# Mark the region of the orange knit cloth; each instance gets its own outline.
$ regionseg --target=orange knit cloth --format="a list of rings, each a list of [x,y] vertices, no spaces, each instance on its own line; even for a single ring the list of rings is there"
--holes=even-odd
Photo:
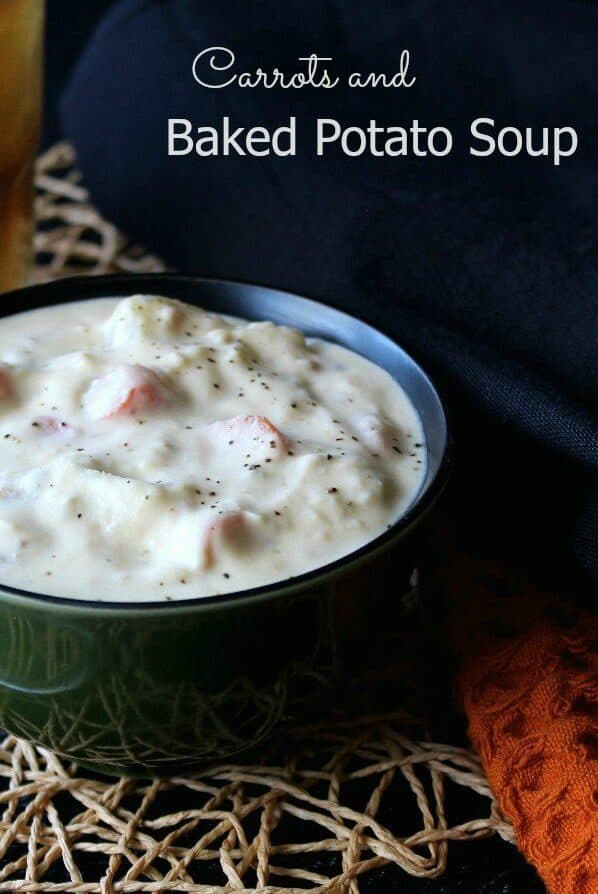
[[[459,659],[458,692],[469,721],[469,734],[482,760],[488,779],[503,811],[513,825],[519,847],[541,876],[551,894],[598,894],[598,619],[529,587],[506,584],[504,576],[480,567],[463,571],[462,565],[458,573],[456,636]]]

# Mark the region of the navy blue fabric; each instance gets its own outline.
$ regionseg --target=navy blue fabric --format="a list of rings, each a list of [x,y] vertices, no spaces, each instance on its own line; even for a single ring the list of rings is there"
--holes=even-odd
[[[597,420],[598,378],[598,176],[597,93],[594,63],[598,34],[598,6],[584,0],[466,0],[462,2],[353,0],[263,2],[123,0],[108,15],[83,55],[62,102],[63,126],[74,144],[94,200],[107,216],[178,268],[277,285],[337,303],[388,330],[435,372],[451,402],[459,447],[457,517],[481,550],[527,559],[549,570],[579,571],[588,580],[598,580]],[[411,90],[205,90],[192,81],[191,62],[197,51],[216,44],[234,49],[240,70],[277,66],[293,70],[296,57],[311,51],[334,56],[336,70],[396,71],[401,48],[410,48],[416,84]],[[314,119],[319,115],[363,125],[375,117],[378,123],[444,125],[452,129],[456,145],[449,158],[345,158],[338,151],[317,159],[313,147]],[[167,158],[167,117],[186,117],[198,124],[216,124],[228,114],[236,126],[284,124],[291,114],[298,118],[297,158]],[[501,126],[574,125],[581,141],[576,155],[555,168],[547,159],[469,157],[470,120],[489,115]]]

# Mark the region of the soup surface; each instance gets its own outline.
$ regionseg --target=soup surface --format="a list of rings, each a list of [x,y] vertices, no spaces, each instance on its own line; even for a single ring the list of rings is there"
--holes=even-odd
[[[296,576],[346,555],[379,535],[405,511],[417,494],[424,476],[426,457],[419,418],[403,391],[386,372],[349,350],[269,322],[245,323],[161,297],[139,295],[124,299],[97,299],[17,314],[0,321],[0,583],[56,596],[109,601],[154,601],[200,597],[246,589]]]

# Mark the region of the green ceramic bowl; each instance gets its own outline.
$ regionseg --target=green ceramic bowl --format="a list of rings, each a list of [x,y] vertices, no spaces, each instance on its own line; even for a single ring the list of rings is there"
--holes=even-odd
[[[400,588],[416,561],[418,543],[447,480],[448,439],[445,413],[437,393],[426,374],[398,345],[371,327],[339,311],[298,296],[253,285],[172,275],[72,279],[16,291],[3,298],[4,314],[88,297],[125,296],[140,292],[170,295],[218,312],[251,319],[268,319],[302,328],[306,333],[338,341],[384,367],[399,381],[421,414],[428,452],[427,476],[415,503],[389,531],[356,552],[329,565],[285,582],[222,596],[165,603],[127,603],[123,592],[121,602],[90,602],[56,598],[0,586],[0,726],[95,770],[146,775],[178,772],[238,754],[261,743],[280,723],[321,708],[340,685],[345,687],[357,670],[392,661]]]

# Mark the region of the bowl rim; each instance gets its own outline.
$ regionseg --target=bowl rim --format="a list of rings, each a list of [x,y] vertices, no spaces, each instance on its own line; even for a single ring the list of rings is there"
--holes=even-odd
[[[121,615],[203,610],[235,604],[260,601],[292,593],[342,572],[400,541],[427,515],[446,487],[452,462],[453,440],[446,404],[435,382],[418,361],[393,338],[361,316],[357,317],[329,300],[323,301],[287,289],[245,280],[198,274],[172,273],[167,271],[152,273],[132,273],[76,276],[34,284],[2,294],[4,307],[34,294],[65,293],[63,304],[110,296],[110,287],[121,289],[131,284],[131,295],[136,291],[135,283],[151,285],[158,282],[188,284],[213,284],[254,288],[306,300],[332,309],[368,327],[377,335],[383,337],[404,353],[435,394],[444,418],[445,440],[437,470],[424,493],[419,493],[407,510],[386,530],[357,549],[328,563],[298,575],[255,587],[207,596],[181,599],[119,602],[56,596],[10,586],[0,582],[0,597],[9,596],[51,606],[77,609],[83,612],[117,613]],[[1,318],[39,309],[33,306],[0,314]]]

